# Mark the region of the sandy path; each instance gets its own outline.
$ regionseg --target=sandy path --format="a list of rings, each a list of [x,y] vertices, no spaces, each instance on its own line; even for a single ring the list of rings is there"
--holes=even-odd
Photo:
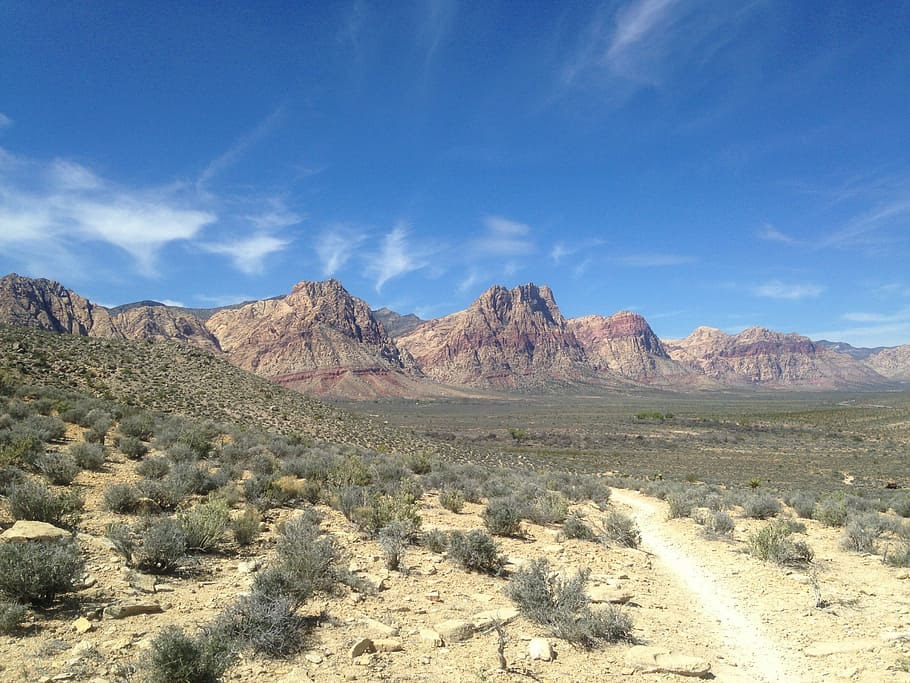
[[[637,521],[641,532],[643,549],[651,552],[667,574],[675,579],[680,586],[693,597],[693,608],[704,617],[704,621],[714,631],[712,635],[724,660],[736,663],[736,668],[718,676],[722,681],[734,676],[737,680],[776,683],[783,681],[798,683],[803,680],[800,672],[803,668],[794,661],[795,657],[762,627],[760,616],[753,599],[747,604],[727,578],[719,576],[705,563],[699,561],[697,551],[689,539],[680,538],[665,527],[665,507],[633,491],[613,489],[611,501],[629,507]]]

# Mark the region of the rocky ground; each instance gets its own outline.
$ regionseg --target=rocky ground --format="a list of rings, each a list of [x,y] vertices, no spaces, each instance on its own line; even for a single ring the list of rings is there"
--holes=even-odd
[[[562,539],[559,529],[525,524],[525,538],[499,539],[512,571],[530,559],[546,556],[554,568],[567,572],[590,567],[589,592],[596,603],[614,602],[633,618],[635,644],[616,644],[588,652],[552,638],[539,626],[517,615],[503,591],[509,579],[467,572],[426,548],[409,547],[402,571],[385,571],[380,546],[364,537],[338,512],[323,507],[323,530],[334,535],[344,549],[347,567],[378,590],[359,593],[342,586],[339,596],[324,596],[306,606],[314,614],[325,613],[300,653],[286,660],[244,657],[228,671],[226,681],[673,681],[696,675],[722,681],[910,681],[902,666],[910,654],[910,573],[883,565],[878,556],[852,554],[839,548],[840,531],[808,521],[807,537],[816,555],[811,567],[795,571],[759,561],[743,552],[747,533],[767,523],[736,517],[736,529],[729,540],[708,539],[692,520],[667,520],[665,504],[630,491],[614,490],[611,504],[636,517],[644,539],[641,549],[607,547],[593,542]],[[85,587],[48,611],[30,613],[23,634],[0,637],[0,679],[11,681],[117,681],[142,655],[161,628],[172,623],[192,631],[205,625],[249,587],[256,570],[268,563],[279,522],[297,513],[288,509],[270,512],[259,540],[247,549],[225,546],[221,554],[195,557],[175,576],[156,577],[135,572],[111,549],[102,532],[112,515],[100,510],[97,498],[106,483],[129,479],[131,463],[113,461],[104,473],[82,472],[77,481],[89,493],[78,539],[88,559]],[[467,504],[459,515],[443,509],[432,491],[421,499],[423,529],[482,529],[482,505]],[[505,669],[499,660],[500,636],[490,625],[494,617],[503,622]],[[588,503],[580,510],[593,523],[606,512]]]

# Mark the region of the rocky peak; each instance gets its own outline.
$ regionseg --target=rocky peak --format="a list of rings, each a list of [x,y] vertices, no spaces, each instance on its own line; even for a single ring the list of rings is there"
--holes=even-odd
[[[413,314],[408,314],[402,315],[386,307],[377,310],[373,310],[373,316],[381,323],[391,337],[395,338],[407,334],[415,329],[425,321]]]

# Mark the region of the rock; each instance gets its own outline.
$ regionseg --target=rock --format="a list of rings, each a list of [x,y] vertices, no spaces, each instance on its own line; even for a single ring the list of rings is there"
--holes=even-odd
[[[261,561],[257,560],[250,560],[248,561],[243,561],[239,562],[237,567],[237,571],[242,574],[248,574],[256,572],[261,566]]]
[[[0,542],[16,543],[37,542],[63,542],[72,540],[73,536],[70,532],[45,522],[20,520],[15,522],[13,526],[0,534]]]
[[[384,576],[371,573],[363,573],[358,575],[358,577],[368,591],[369,592],[374,593],[382,591],[387,589],[387,576]]]
[[[140,497],[136,502],[133,509],[136,514],[144,516],[153,515],[157,515],[161,513],[161,509],[157,502],[150,498],[144,497]]]
[[[161,605],[156,602],[130,601],[108,606],[104,608],[103,615],[105,619],[120,619],[145,614],[154,614],[163,612]]]
[[[519,611],[513,607],[509,606],[496,609],[487,610],[475,614],[471,619],[474,629],[478,631],[485,630],[492,627],[497,620],[502,625],[506,625],[514,621],[519,615]]]
[[[146,574],[134,573],[130,575],[129,582],[130,586],[142,592],[151,594],[156,592],[156,577]]]
[[[882,640],[887,641],[897,641],[910,640],[910,631],[896,631],[892,632],[883,632],[880,636]]]
[[[374,646],[376,651],[385,653],[398,652],[403,651],[403,646],[400,640],[392,638],[381,638],[373,641]]]
[[[425,597],[431,602],[443,602],[439,591],[437,590],[426,592]]]
[[[552,647],[547,639],[538,637],[530,639],[528,646],[528,654],[532,660],[551,661],[556,657]]]
[[[278,683],[313,683],[313,679],[305,671],[300,668],[295,668],[285,676],[278,681]]]
[[[361,638],[354,643],[349,652],[351,659],[355,659],[363,654],[374,653],[376,650],[373,640],[369,638]]]
[[[428,644],[433,647],[442,647],[444,643],[442,636],[437,631],[426,628],[422,628],[419,630],[418,637],[421,642]]]
[[[624,604],[630,601],[633,597],[632,593],[613,586],[601,585],[597,586],[591,586],[587,591],[588,596],[592,603],[599,604],[603,603]]]
[[[321,664],[324,660],[322,655],[316,652],[307,652],[304,656],[305,660],[310,663],[315,664]]]
[[[367,617],[362,620],[362,622],[366,627],[372,637],[377,638],[390,638],[399,634],[399,630],[397,627],[391,626],[377,620]]]
[[[670,651],[654,647],[637,645],[631,647],[626,654],[626,661],[636,669],[644,673],[668,673],[676,675],[703,678],[709,676],[711,669],[710,663],[699,658],[675,653]]]
[[[851,640],[833,641],[823,641],[814,643],[809,646],[803,651],[805,655],[813,657],[823,657],[838,654],[845,654],[875,649],[882,646],[881,641],[868,639],[849,639]]]
[[[440,635],[446,643],[461,642],[467,640],[472,637],[474,630],[473,624],[459,619],[451,619],[439,623],[435,625],[435,629]]]
[[[93,630],[94,626],[87,618],[83,617],[79,617],[73,624],[75,632],[81,635]]]

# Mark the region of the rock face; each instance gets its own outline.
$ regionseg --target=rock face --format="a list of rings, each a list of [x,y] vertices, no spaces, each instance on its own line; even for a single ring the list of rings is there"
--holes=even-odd
[[[910,381],[910,344],[896,347],[883,349],[869,356],[865,361],[868,366],[881,375],[891,380],[905,382]]]
[[[688,376],[694,376],[691,371],[671,359],[663,344],[642,316],[628,311],[623,311],[608,317],[593,315],[568,320],[568,326],[582,346],[590,363],[596,372],[607,370],[640,382],[653,383],[666,383],[676,378],[682,381]]]
[[[115,328],[110,314],[104,307],[98,306],[51,280],[26,278],[13,273],[0,279],[0,320],[9,324],[37,328],[55,332],[98,337],[123,337]]]
[[[180,309],[153,302],[148,304],[129,308],[114,315],[113,320],[116,329],[127,339],[159,341],[174,340],[192,345],[216,353],[221,351],[218,340],[210,333],[201,319]]]
[[[528,284],[509,289],[499,286],[491,287],[467,309],[426,323],[398,339],[399,345],[411,354],[426,375],[443,383],[501,389],[539,386],[551,382],[565,382],[591,375],[584,351],[560,312],[549,288]]]
[[[221,348],[235,365],[293,388],[303,389],[312,388],[321,392],[344,383],[360,384],[367,395],[383,394],[382,385],[394,386],[420,374],[411,356],[399,350],[364,301],[351,296],[336,279],[323,282],[299,282],[286,297],[255,302],[236,309],[221,310],[210,317],[205,326],[219,341]]]
[[[421,325],[425,321],[413,314],[402,315],[386,307],[373,311],[374,316],[384,327],[391,337],[396,338],[405,335],[409,333]]]
[[[758,327],[749,328],[736,335],[729,335],[715,328],[699,327],[686,339],[664,342],[671,358],[709,377],[726,384],[768,385],[781,387],[796,386],[833,389],[853,385],[877,385],[887,380],[859,361],[819,346],[806,337],[795,334],[785,334]]]

